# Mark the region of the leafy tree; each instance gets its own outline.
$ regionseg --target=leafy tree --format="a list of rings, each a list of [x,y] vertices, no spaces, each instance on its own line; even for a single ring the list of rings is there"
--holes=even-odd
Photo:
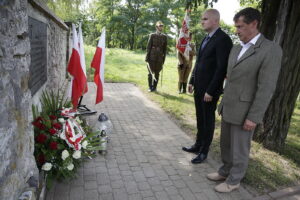
[[[125,26],[129,29],[127,29],[128,39],[130,47],[130,50],[133,50],[135,46],[136,40],[136,34],[137,28],[139,24],[139,21],[142,15],[142,13],[146,11],[145,8],[145,6],[148,1],[149,0],[126,0],[125,5],[125,6],[120,8],[120,14],[123,18],[124,20],[122,21]]]
[[[259,9],[261,9],[261,5],[262,1],[260,0],[240,0],[240,5],[242,5],[244,7],[251,7]]]
[[[123,1],[119,0],[113,1],[107,0],[95,1],[94,0],[91,5],[85,21],[85,27],[88,31],[83,30],[89,44],[95,44],[103,27],[106,27],[107,35],[107,47],[114,47],[132,49],[140,49],[145,50],[149,35],[155,31],[155,23],[160,19],[165,25],[164,31],[168,36],[168,51],[175,51],[176,36],[177,38],[181,27],[185,12],[183,5],[185,0],[124,0]],[[194,38],[198,45],[205,34],[201,28],[200,29],[199,21],[203,7],[199,7],[192,11],[191,24],[192,30],[195,31]]]
[[[116,23],[112,23],[115,21],[114,16],[118,13],[118,9],[120,5],[120,0],[103,0],[99,1],[93,1],[91,4],[89,12],[90,19],[89,21],[90,25],[89,30],[92,31],[93,35],[90,35],[90,37],[89,41],[93,43],[97,42],[98,38],[100,35],[103,27],[106,27],[107,37],[107,41],[106,43],[109,48],[112,47],[114,40],[114,33],[116,32],[117,28]]]
[[[96,17],[92,20],[94,20],[96,29],[100,29],[105,26],[107,30],[107,42],[109,47],[118,47],[122,48],[135,49],[139,48],[144,49],[148,40],[148,36],[150,33],[155,31],[155,25],[154,25],[157,20],[162,20],[166,25],[166,32],[169,32],[170,28],[169,28],[168,24],[171,24],[167,16],[170,11],[172,4],[168,3],[168,1],[146,0],[137,0],[115,1],[113,7],[111,4],[112,1],[102,0],[93,3],[92,9],[90,11],[91,15]]]
[[[80,9],[83,5],[83,0],[44,0],[50,9],[58,16],[64,21],[75,22],[81,19],[83,14],[83,11]]]
[[[264,118],[263,128],[257,130],[255,138],[259,142],[263,143],[265,147],[279,152],[283,150],[285,142],[288,132],[292,116],[300,89],[300,52],[298,47],[300,46],[300,14],[299,9],[300,5],[300,1],[286,0],[262,0],[262,19],[261,32],[269,39],[273,40],[281,46],[283,50],[282,66],[278,81],[276,90]]]
[[[217,0],[186,0],[186,9],[198,8],[196,7],[203,5],[206,7],[209,5],[212,7],[213,7],[213,3],[219,1]]]

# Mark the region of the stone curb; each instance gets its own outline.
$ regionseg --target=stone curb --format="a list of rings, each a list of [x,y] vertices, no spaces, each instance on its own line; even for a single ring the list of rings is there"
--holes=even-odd
[[[295,194],[300,194],[300,185],[292,187],[291,187],[280,190],[273,192],[270,193],[262,196],[257,197],[254,199],[252,200],[264,200],[279,199],[285,197],[290,197],[294,195]]]

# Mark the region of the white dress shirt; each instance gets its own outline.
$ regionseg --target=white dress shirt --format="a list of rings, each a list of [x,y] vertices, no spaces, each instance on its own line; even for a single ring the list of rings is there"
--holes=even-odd
[[[242,47],[242,48],[238,56],[237,60],[239,60],[246,51],[253,45],[255,45],[261,34],[260,33],[258,34],[247,43],[245,45],[241,40],[241,43],[240,43]]]

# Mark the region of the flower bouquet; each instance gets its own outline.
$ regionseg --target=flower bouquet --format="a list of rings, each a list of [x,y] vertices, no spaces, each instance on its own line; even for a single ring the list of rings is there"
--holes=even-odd
[[[93,132],[92,130],[80,117],[76,116],[77,112],[70,108],[71,103],[58,92],[56,94],[52,91],[50,92],[43,92],[41,102],[42,111],[38,112],[37,106],[33,106],[33,114],[34,120],[32,123],[34,127],[35,145],[35,149],[34,154],[39,170],[43,170],[46,176],[47,187],[51,187],[52,180],[55,179],[61,180],[67,178],[74,177],[77,168],[85,156],[91,158],[96,150],[99,150],[99,140],[96,136],[98,133]]]

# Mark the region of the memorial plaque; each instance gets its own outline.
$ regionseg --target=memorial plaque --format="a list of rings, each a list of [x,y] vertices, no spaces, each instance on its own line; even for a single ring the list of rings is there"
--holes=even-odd
[[[30,52],[31,60],[30,68],[29,87],[31,91],[31,95],[33,96],[43,85],[47,80],[47,24],[46,24],[35,19],[30,17],[28,17],[29,31],[29,35],[31,48]]]

